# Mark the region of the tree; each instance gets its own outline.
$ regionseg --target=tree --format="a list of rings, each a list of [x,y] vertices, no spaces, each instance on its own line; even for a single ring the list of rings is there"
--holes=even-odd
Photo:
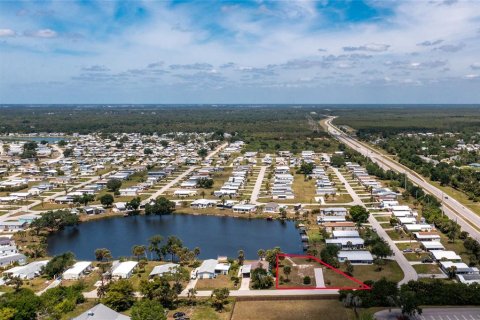
[[[393,253],[389,245],[382,239],[378,239],[371,249],[371,253],[380,258],[386,258],[387,256],[391,256]]]
[[[257,254],[259,258],[259,260],[262,260],[265,256],[265,250],[261,249],[260,248],[257,252]]]
[[[239,265],[243,265],[245,259],[245,255],[243,250],[239,250],[238,253],[238,261]]]
[[[204,148],[202,148],[198,151],[198,155],[203,158],[205,158],[208,154],[208,150]]]
[[[95,250],[95,256],[97,261],[101,262],[106,261],[108,261],[113,258],[112,257],[110,250],[109,250],[105,248],[100,248]]]
[[[187,292],[187,296],[189,301],[189,304],[194,304],[194,301],[196,297],[197,291],[196,289],[192,287],[193,288],[189,288]]]
[[[145,256],[146,251],[146,247],[142,245],[134,245],[132,249],[132,253],[137,259],[139,261],[141,256]]]
[[[344,165],[345,165],[345,160],[343,156],[339,155],[333,155],[331,158],[331,165],[335,167],[340,167]]]
[[[268,271],[260,267],[258,268],[257,268],[252,271],[250,276],[251,280],[252,288],[257,289],[267,289],[272,287],[274,283],[273,284],[273,279],[269,274],[268,276]]]
[[[105,296],[101,301],[106,305],[114,310],[119,312],[124,311],[128,309],[132,306],[135,301],[134,291],[131,282],[125,279],[120,279],[120,280],[108,283],[106,287],[106,291]]]
[[[170,284],[167,278],[163,276],[161,277],[156,277],[151,281],[142,280],[140,284],[140,291],[143,296],[148,299],[160,302],[164,308],[172,308],[178,296],[177,291]]]
[[[163,250],[167,253],[171,255],[171,261],[173,261],[174,256],[179,249],[183,247],[183,243],[182,242],[178,237],[174,236],[169,236],[167,239],[167,241],[163,248]]]
[[[114,202],[114,197],[110,194],[109,193],[102,195],[99,199],[101,204],[105,207],[110,207]]]
[[[21,155],[21,158],[25,159],[32,158],[37,158],[37,154],[36,150],[38,146],[36,142],[34,141],[28,141],[30,142],[26,142],[23,146],[23,151]]]
[[[199,188],[203,188],[207,189],[212,188],[214,181],[213,183],[213,179],[205,177],[197,180],[197,187]]]
[[[142,299],[142,300],[135,302],[131,310],[131,320],[163,320],[167,319],[165,313],[163,306],[159,303],[151,300],[146,299]]]
[[[283,271],[287,278],[287,281],[289,281],[289,276],[292,270],[291,267],[292,266],[286,265],[283,267]]]
[[[147,155],[152,155],[153,153],[152,149],[148,148],[144,148],[144,154]]]
[[[415,292],[401,288],[404,289],[400,291],[400,295],[398,300],[401,307],[402,314],[409,317],[413,317],[417,315],[422,313],[422,309],[419,306],[419,300],[416,295]]]
[[[212,306],[218,311],[224,310],[223,309],[224,305],[228,302],[227,298],[228,299],[230,292],[228,288],[218,288],[213,290],[211,297],[212,301]]]
[[[450,266],[447,270],[448,276],[450,279],[454,279],[457,273],[457,267],[455,266]]]
[[[37,312],[41,305],[40,299],[31,289],[22,288],[15,292],[11,292],[3,294],[0,298],[0,314],[7,316],[10,316],[14,314],[13,318],[9,318],[15,320],[33,320],[37,319]],[[5,319],[9,319],[8,317],[5,317]]]
[[[359,223],[363,223],[367,222],[369,215],[369,213],[365,207],[359,205],[355,205],[350,208],[349,213],[353,221]]]
[[[303,284],[308,285],[311,283],[311,277],[309,276],[304,276],[303,280]]]
[[[107,183],[107,187],[109,191],[113,192],[117,192],[121,187],[122,185],[122,181],[118,179],[110,179]]]
[[[66,157],[67,158],[72,156],[73,154],[73,150],[72,148],[68,148],[64,150],[63,153],[64,157]]]
[[[175,209],[175,203],[171,201],[164,197],[158,197],[151,203],[146,204],[145,209],[145,214],[148,215],[155,214],[153,215],[158,215],[171,214]]]
[[[149,245],[148,249],[150,252],[154,252],[157,256],[160,261],[162,256],[162,251],[160,245],[160,244],[163,240],[163,237],[160,235],[155,235],[149,238]]]
[[[137,212],[137,211],[140,206],[141,202],[141,198],[139,197],[135,197],[126,203],[126,208],[129,210],[133,210],[131,211]]]
[[[58,255],[51,259],[46,265],[44,269],[45,274],[50,278],[52,278],[61,274],[70,267],[74,264],[75,258],[74,254],[71,252],[67,252],[60,255]]]
[[[58,286],[48,290],[40,296],[42,305],[40,312],[42,319],[61,319],[63,315],[74,310],[77,304],[85,302],[85,298],[82,292],[85,288],[83,283],[79,282],[70,286]]]
[[[352,263],[347,259],[345,262],[346,272],[349,276],[353,275],[354,269],[354,267]]]

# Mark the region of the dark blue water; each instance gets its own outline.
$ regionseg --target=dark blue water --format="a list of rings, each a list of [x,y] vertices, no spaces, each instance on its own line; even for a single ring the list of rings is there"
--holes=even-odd
[[[159,234],[166,238],[171,235],[179,237],[188,248],[200,247],[201,251],[200,258],[205,259],[220,256],[237,257],[239,249],[243,249],[247,259],[256,259],[258,249],[269,249],[279,245],[284,253],[298,254],[302,253],[302,248],[299,234],[293,222],[270,221],[258,219],[243,219],[226,217],[183,215],[167,215],[163,216],[140,216],[105,219],[82,223],[76,227],[70,227],[51,235],[48,239],[48,251],[51,256],[68,251],[73,251],[78,259],[93,260],[95,248],[106,248],[110,249],[114,257],[131,256],[131,250],[134,245],[148,245],[148,238],[154,235]]]

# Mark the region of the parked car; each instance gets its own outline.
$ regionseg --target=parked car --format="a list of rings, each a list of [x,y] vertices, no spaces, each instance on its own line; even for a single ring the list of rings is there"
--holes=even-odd
[[[414,252],[413,249],[409,248],[405,249],[402,251],[405,253],[409,253]]]
[[[173,318],[177,319],[179,318],[183,318],[186,314],[183,312],[177,312],[173,314]]]
[[[434,262],[432,258],[425,257],[427,258],[422,259],[422,263],[432,263]]]

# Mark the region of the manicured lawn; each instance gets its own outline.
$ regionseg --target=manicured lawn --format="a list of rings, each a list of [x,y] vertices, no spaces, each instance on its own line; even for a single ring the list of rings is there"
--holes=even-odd
[[[69,205],[67,204],[61,204],[46,202],[44,202],[43,205],[41,204],[35,206],[30,209],[33,210],[38,211],[55,210],[69,208]]]
[[[389,222],[391,218],[388,216],[375,216],[374,214],[375,219],[380,222]]]
[[[377,281],[384,277],[389,280],[394,281],[400,281],[403,277],[403,273],[401,269],[395,261],[385,260],[386,264],[383,266],[381,271],[377,271],[377,266],[373,265],[354,265],[354,270],[352,276],[360,281],[373,280]],[[325,269],[323,270],[326,287],[334,287],[345,286],[349,287],[356,286],[358,285],[356,283],[340,274],[337,273],[330,269]],[[341,264],[340,270],[345,272],[345,268],[343,264]]]
[[[230,279],[231,275],[219,275],[214,279],[199,279],[195,288],[198,290],[212,290],[218,288],[228,288],[232,290],[235,289],[234,284]]]
[[[259,319],[266,320],[279,320],[302,319],[342,320],[347,320],[347,310],[338,300],[292,300],[270,301],[240,301],[236,302],[231,320],[255,320]]]

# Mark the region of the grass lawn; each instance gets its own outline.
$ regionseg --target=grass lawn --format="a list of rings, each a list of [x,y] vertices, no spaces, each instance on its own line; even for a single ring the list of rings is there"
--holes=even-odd
[[[388,216],[379,216],[373,215],[376,220],[380,222],[389,222],[391,218]]]
[[[42,204],[39,204],[31,208],[31,210],[39,211],[54,210],[69,208],[69,205],[67,204],[61,204],[46,202],[44,202],[42,206]]]
[[[407,249],[410,248],[414,250],[418,248],[420,248],[421,244],[419,242],[413,241],[410,243],[412,244],[408,243],[396,243],[396,246],[401,250]]]
[[[353,200],[349,194],[342,194],[338,195],[338,194],[333,197],[334,196],[329,196],[328,199],[325,197],[324,196],[326,204],[344,203],[348,203],[353,201]]]
[[[409,239],[407,235],[402,231],[391,230],[387,230],[386,232],[392,240],[407,240]]]
[[[315,195],[316,191],[315,184],[315,180],[313,179],[304,181],[304,175],[300,174],[294,174],[294,178],[292,186],[295,198],[295,201],[302,203],[308,203],[314,200]]]
[[[196,286],[195,285],[195,289],[200,290],[212,290],[218,288],[228,288],[232,290],[235,289],[233,281],[230,280],[231,275],[219,275],[214,279],[199,279]]]
[[[421,264],[417,265],[414,265],[413,268],[420,274],[441,274],[442,272],[438,266],[437,264]]]
[[[458,201],[463,205],[467,207],[477,214],[480,215],[480,202],[472,202],[474,201],[468,199],[468,196],[464,193],[460,191],[450,187],[446,186],[441,186],[439,182],[429,181],[429,183],[442,190],[443,191],[449,196],[456,199]]]
[[[213,308],[207,304],[199,304],[195,306],[182,306],[170,311],[167,316],[167,320],[173,320],[173,314],[177,312],[183,312],[192,320],[229,320],[231,317],[231,313],[233,306],[233,301],[230,301],[229,304],[225,305],[223,312],[218,312]]]
[[[404,253],[404,255],[408,261],[420,261],[425,258],[429,257],[431,256],[427,253]]]
[[[259,319],[266,320],[279,320],[302,319],[342,320],[347,320],[347,310],[338,300],[291,300],[269,301],[240,301],[236,302],[231,320],[255,320]]]
[[[385,260],[386,264],[383,266],[381,271],[377,271],[377,266],[373,265],[354,265],[354,270],[352,276],[360,281],[373,280],[377,281],[384,277],[389,280],[394,281],[400,281],[403,277],[403,273],[401,269],[395,261]],[[330,269],[324,269],[323,271],[326,287],[330,287],[347,286],[349,287],[356,286],[356,283],[340,274],[337,273]],[[345,271],[345,268],[343,264],[341,264],[340,270]]]
[[[314,265],[309,263],[305,260],[299,261],[295,261],[300,265],[294,266],[292,264],[287,257],[282,263],[283,266],[291,266],[291,273],[287,276],[284,272],[284,267],[279,268],[279,279],[286,279],[284,280],[279,280],[279,285],[281,288],[296,287],[300,287],[311,288],[316,286],[315,281],[314,269]],[[304,284],[303,280],[305,276],[309,276],[311,280],[310,284]],[[319,263],[317,267],[320,267]]]

